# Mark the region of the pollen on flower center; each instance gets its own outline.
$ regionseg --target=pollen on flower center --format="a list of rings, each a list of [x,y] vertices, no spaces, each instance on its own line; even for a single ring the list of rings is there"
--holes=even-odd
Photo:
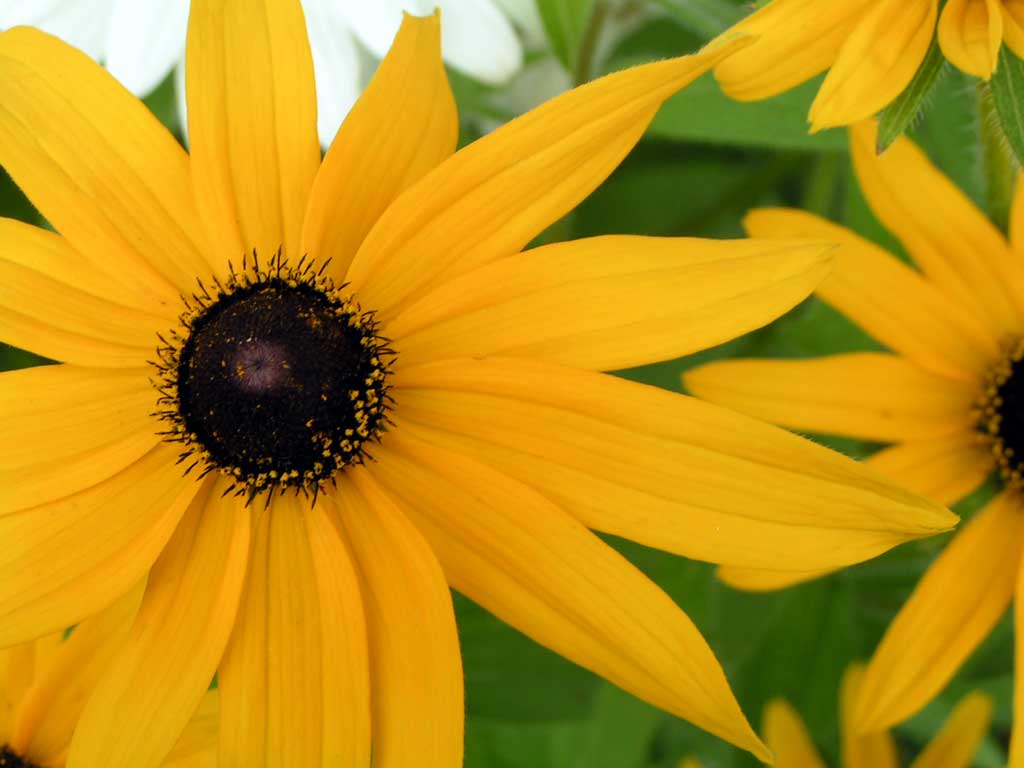
[[[0,746],[0,768],[38,768],[34,764],[23,758],[12,750],[7,744]]]
[[[1011,488],[1024,488],[1024,338],[1009,347],[1004,355],[987,374],[980,404],[980,414],[979,427],[991,441],[993,452],[997,460],[1002,477]]]
[[[254,494],[286,485],[303,489],[315,495],[321,483],[338,471],[365,458],[367,442],[379,436],[387,421],[387,380],[392,353],[370,313],[363,312],[354,301],[305,259],[292,267],[278,253],[264,269],[255,257],[213,290],[204,286],[188,301],[180,325],[160,341],[157,386],[161,393],[159,416],[171,423],[164,439],[182,443],[186,473],[199,466],[203,474],[217,469],[235,479],[239,493]]]

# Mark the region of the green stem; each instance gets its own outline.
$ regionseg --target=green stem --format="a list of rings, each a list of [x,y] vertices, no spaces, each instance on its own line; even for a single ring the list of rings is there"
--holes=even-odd
[[[602,29],[609,12],[609,7],[606,0],[598,0],[590,16],[578,53],[576,70],[574,74],[574,86],[579,86],[593,78],[596,55]]]
[[[991,218],[1002,231],[1007,231],[1012,201],[1017,164],[1008,142],[1003,132],[988,83],[980,82],[978,88],[978,106],[984,169],[988,207]]]
[[[803,210],[828,218],[834,215],[839,184],[845,166],[839,155],[833,153],[821,154],[815,162],[807,180],[801,206]]]

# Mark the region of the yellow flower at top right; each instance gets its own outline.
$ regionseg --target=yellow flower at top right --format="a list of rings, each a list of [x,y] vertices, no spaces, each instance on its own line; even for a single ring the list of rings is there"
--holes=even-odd
[[[705,364],[683,374],[687,390],[698,397],[783,426],[816,434],[840,435],[889,444],[866,459],[868,465],[909,489],[948,505],[973,492],[993,473],[1002,478],[999,492],[957,532],[932,563],[893,620],[867,666],[852,721],[857,732],[876,732],[908,719],[939,694],[1012,605],[1016,631],[1013,722],[1009,767],[1024,768],[1024,175],[1018,183],[1007,237],[909,139],[899,139],[882,155],[876,154],[876,124],[867,121],[850,129],[850,151],[857,180],[874,215],[904,246],[912,265],[841,226],[804,211],[780,208],[753,210],[743,222],[749,235],[759,238],[809,238],[838,244],[834,269],[815,292],[889,351],[843,352],[809,359],[731,359]],[[821,574],[724,567],[718,575],[731,586],[771,591]]]
[[[734,29],[759,38],[717,67],[714,74],[728,95],[738,100],[753,101],[772,97],[828,71],[809,113],[812,131],[848,125],[874,116],[902,93],[922,65],[936,32],[943,56],[964,72],[987,80],[995,71],[1002,43],[1024,58],[1024,0],[948,0],[940,13],[939,0],[773,0],[737,24]]]

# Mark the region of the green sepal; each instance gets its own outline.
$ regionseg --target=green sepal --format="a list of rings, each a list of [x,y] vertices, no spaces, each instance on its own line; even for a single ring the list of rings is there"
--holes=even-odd
[[[918,71],[905,89],[881,114],[877,140],[877,150],[880,155],[897,139],[905,133],[923,109],[926,98],[938,81],[946,68],[946,61],[937,42],[937,38],[933,38],[931,45]]]
[[[1003,45],[1000,51],[997,69],[991,80],[990,86],[997,113],[1003,132],[1019,163],[1024,161],[1024,61]]]

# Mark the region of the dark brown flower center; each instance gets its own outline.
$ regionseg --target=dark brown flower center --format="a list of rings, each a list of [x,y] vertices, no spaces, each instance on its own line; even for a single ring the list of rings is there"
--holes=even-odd
[[[980,405],[981,415],[979,424],[982,431],[990,440],[1004,481],[1012,487],[1024,487],[1024,340],[1021,340],[1007,350],[1003,357],[988,373]]]
[[[0,746],[0,768],[39,768],[35,765],[13,751],[10,747],[6,745]]]
[[[237,273],[214,295],[204,290],[181,320],[187,333],[174,335],[160,353],[162,415],[174,425],[165,437],[185,443],[186,471],[202,464],[205,472],[216,469],[228,474],[251,494],[287,484],[316,493],[321,483],[346,466],[364,460],[366,443],[377,436],[386,424],[388,361],[391,355],[372,318],[310,266],[291,268],[278,258],[264,271],[256,267]]]

